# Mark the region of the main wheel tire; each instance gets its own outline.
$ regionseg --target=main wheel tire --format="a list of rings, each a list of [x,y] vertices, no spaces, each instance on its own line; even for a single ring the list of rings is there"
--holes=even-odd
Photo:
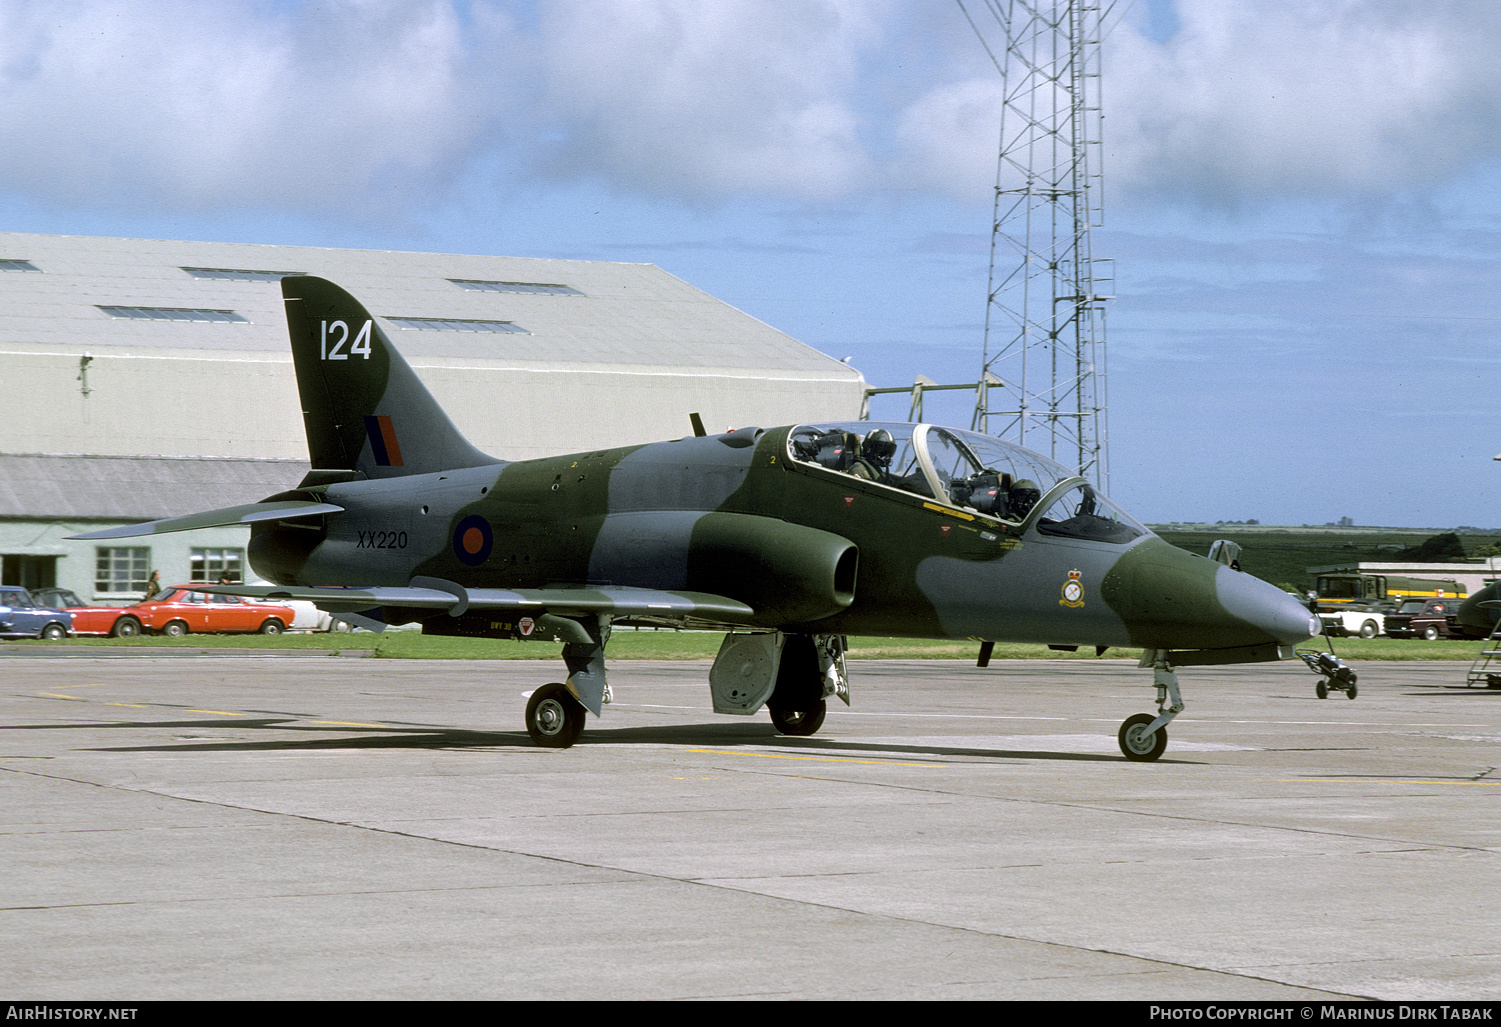
[[[1347,698],[1351,700],[1355,699],[1357,695],[1357,685],[1352,681],[1347,687],[1346,692]]]
[[[819,699],[814,708],[804,711],[791,711],[769,706],[768,710],[773,724],[779,733],[790,736],[811,736],[820,729],[826,717],[827,705],[825,700]]]
[[[42,629],[40,636],[43,640],[56,641],[64,639],[67,634],[67,630],[63,625],[56,623],[50,623]]]
[[[1426,625],[1421,632],[1421,637],[1425,640],[1430,641],[1437,640],[1440,635],[1439,628],[1435,625]]]
[[[1372,638],[1379,634],[1379,627],[1375,621],[1368,620],[1362,624],[1359,634],[1363,638]]]
[[[562,683],[549,683],[534,691],[528,702],[526,710],[526,724],[528,733],[537,746],[551,748],[567,748],[575,744],[584,727],[586,710]]]
[[[110,633],[112,637],[126,638],[140,636],[142,629],[140,622],[132,616],[122,616],[113,625]]]
[[[174,620],[165,625],[161,630],[161,634],[168,637],[181,637],[188,634],[189,630],[187,624],[181,621]]]
[[[1316,695],[1319,700],[1327,699],[1328,695],[1328,685],[1326,680],[1320,679],[1316,684]]]
[[[1150,736],[1144,734],[1145,728],[1155,720],[1155,716],[1147,714],[1137,714],[1127,718],[1122,724],[1118,733],[1118,740],[1121,751],[1130,761],[1149,762],[1157,760],[1165,750],[1167,745],[1167,733],[1164,726]]]
[[[270,618],[260,626],[259,633],[265,635],[280,635],[286,628],[278,618]]]

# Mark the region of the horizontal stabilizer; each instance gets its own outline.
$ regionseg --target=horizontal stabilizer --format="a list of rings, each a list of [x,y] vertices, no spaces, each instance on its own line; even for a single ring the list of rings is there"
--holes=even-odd
[[[593,588],[501,589],[466,589],[468,610],[540,610],[563,616],[608,615],[615,617],[658,617],[666,619],[706,621],[734,625],[749,623],[754,615],[753,608],[734,599],[706,593],[606,586]],[[324,609],[358,611],[377,606],[450,610],[459,598],[451,591],[414,586],[332,587],[222,585],[201,587],[194,591],[233,595],[264,600],[309,600]]]
[[[282,519],[343,512],[345,508],[326,503],[304,500],[287,500],[250,504],[182,516],[139,523],[68,537],[75,540],[90,540],[124,538]]]

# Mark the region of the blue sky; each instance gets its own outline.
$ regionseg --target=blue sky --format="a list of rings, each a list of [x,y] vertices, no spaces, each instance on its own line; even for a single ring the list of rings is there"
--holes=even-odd
[[[0,226],[11,231],[217,240],[652,262],[835,357],[849,356],[873,385],[974,380],[979,369],[1000,79],[954,0],[657,0],[162,2],[0,0]],[[1105,51],[1105,218],[1094,252],[1116,259],[1117,297],[1108,314],[1111,493],[1141,519],[1321,523],[1351,515],[1359,524],[1496,527],[1501,431],[1494,428],[1501,325],[1501,71],[1493,55],[1501,11],[1481,1],[1415,5],[1400,0],[1121,0]],[[931,401],[928,418],[968,425],[966,400]]]

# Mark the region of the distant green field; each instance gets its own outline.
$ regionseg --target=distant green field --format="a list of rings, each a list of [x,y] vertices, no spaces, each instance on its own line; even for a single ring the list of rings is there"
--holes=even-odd
[[[130,639],[77,639],[62,643],[28,640],[0,643],[0,655],[34,655],[57,647],[142,648],[181,650],[297,650],[336,653],[368,651],[377,658],[416,659],[558,659],[562,650],[558,644],[430,636],[408,631],[380,633],[346,633],[288,634],[273,637],[254,635],[191,635],[183,638],[141,637]],[[609,646],[609,659],[712,660],[717,652],[723,635],[707,632],[643,631],[622,630],[613,634]],[[1472,661],[1484,643],[1478,641],[1348,638],[1335,640],[1335,650],[1341,657],[1356,660],[1433,660]],[[850,660],[900,659],[977,659],[977,642],[850,637]],[[1093,648],[1073,653],[1053,651],[1041,645],[997,644],[991,660],[1025,659],[1096,660]],[[1102,658],[1116,660],[1139,660],[1140,650],[1110,648]],[[1323,640],[1309,647],[1328,648]]]
[[[1241,545],[1240,563],[1243,570],[1288,590],[1305,591],[1313,584],[1306,567],[1366,561],[1394,561],[1399,550],[1422,542],[1426,535],[1407,531],[1349,531],[1285,530],[1227,525],[1220,528],[1202,528],[1179,530],[1162,527],[1154,529],[1165,541],[1193,553],[1206,555],[1213,541],[1223,538]],[[1501,535],[1462,535],[1463,544],[1469,551],[1501,541]]]

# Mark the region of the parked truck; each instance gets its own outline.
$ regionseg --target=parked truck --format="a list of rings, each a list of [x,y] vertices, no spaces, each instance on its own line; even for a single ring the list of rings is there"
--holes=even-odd
[[[1315,577],[1315,591],[1320,610],[1332,610],[1351,604],[1367,604],[1390,603],[1394,606],[1408,599],[1449,598],[1463,599],[1469,594],[1466,586],[1454,578],[1438,579],[1422,578],[1362,571],[1321,573]]]
[[[1390,633],[1388,616],[1395,614],[1400,604],[1411,601],[1424,601],[1432,599],[1463,599],[1467,593],[1465,585],[1454,579],[1433,579],[1369,572],[1331,572],[1317,575],[1315,579],[1315,607],[1327,634],[1334,636],[1358,636],[1368,638]]]

